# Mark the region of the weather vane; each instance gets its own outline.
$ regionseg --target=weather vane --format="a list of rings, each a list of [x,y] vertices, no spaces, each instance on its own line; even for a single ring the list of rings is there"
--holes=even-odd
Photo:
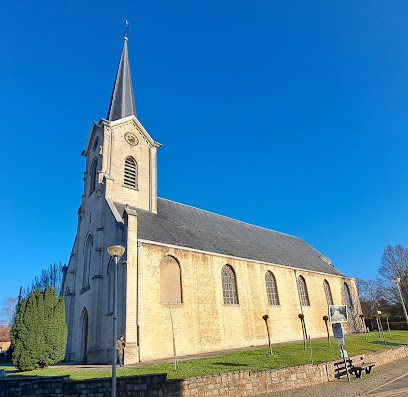
[[[123,35],[125,40],[127,40],[127,31],[130,25],[127,20],[125,21],[126,25],[125,31]]]

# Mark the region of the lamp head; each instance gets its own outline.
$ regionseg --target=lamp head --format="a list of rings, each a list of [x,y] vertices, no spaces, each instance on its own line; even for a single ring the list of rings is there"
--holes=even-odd
[[[398,277],[399,278],[394,278],[390,280],[394,283],[397,284],[400,282],[400,278]]]
[[[120,245],[112,245],[107,248],[107,250],[110,256],[114,257],[118,257],[122,256],[125,251],[125,247],[124,247]]]

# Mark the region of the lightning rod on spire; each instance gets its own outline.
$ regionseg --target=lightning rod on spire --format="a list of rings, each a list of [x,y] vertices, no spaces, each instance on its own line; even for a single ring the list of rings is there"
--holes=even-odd
[[[125,21],[126,25],[125,32],[123,34],[125,40],[127,40],[127,31],[130,25],[128,22],[128,20]]]

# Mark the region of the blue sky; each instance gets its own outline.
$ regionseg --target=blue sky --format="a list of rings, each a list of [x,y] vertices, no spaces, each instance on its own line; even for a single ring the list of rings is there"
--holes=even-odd
[[[33,2],[4,0],[1,6],[0,106],[2,118],[2,177],[0,201],[2,212],[0,236],[4,249],[0,259],[1,275],[0,298],[17,295],[20,285],[26,286],[48,263],[68,261],[76,230],[77,213],[83,188],[84,157],[79,156],[84,147],[91,122],[106,116],[121,49],[125,18],[130,21],[128,45],[137,113],[139,119],[153,138],[164,145],[158,150],[158,194],[163,197],[300,237],[331,259],[334,265],[348,276],[375,278],[381,254],[387,244],[407,246],[408,196],[407,176],[408,76],[408,36],[406,26],[408,2],[352,1],[155,1],[144,2],[124,1],[49,1]]]

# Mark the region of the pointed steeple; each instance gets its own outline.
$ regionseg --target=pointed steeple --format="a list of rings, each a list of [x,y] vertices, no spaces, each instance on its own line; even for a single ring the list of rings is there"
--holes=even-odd
[[[125,35],[122,52],[117,72],[109,108],[107,119],[110,121],[118,120],[129,116],[136,115],[133,93],[127,47],[127,38]]]

